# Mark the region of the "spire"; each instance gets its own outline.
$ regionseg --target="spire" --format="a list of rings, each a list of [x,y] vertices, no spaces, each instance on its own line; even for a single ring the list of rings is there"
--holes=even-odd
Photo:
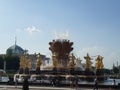
[[[114,69],[115,65],[113,62],[113,67]]]
[[[117,63],[117,68],[119,65],[118,64],[118,60]]]
[[[15,35],[15,47],[17,42],[17,37]]]

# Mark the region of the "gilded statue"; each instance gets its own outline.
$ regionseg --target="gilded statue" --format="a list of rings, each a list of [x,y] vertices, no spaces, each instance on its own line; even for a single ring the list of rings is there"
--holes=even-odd
[[[25,60],[24,56],[21,56],[20,61],[20,68],[23,68],[24,69],[26,65],[25,66],[26,62],[25,64]]]
[[[28,56],[29,55],[22,55],[20,59],[20,68],[24,68],[22,69],[29,68],[30,70],[31,66],[31,61]]]
[[[27,68],[31,69],[31,64],[32,64],[30,59],[28,59],[27,62]]]
[[[40,68],[42,64],[42,59],[40,53],[37,55],[37,61],[36,68]]]
[[[70,69],[74,69],[75,65],[74,59],[75,61],[75,55],[74,57],[73,52],[69,57],[70,61],[69,62],[69,67]]]
[[[89,56],[88,52],[87,54],[88,55],[83,58],[86,60],[86,69],[90,69],[92,64],[92,60],[91,62],[92,58]]]
[[[81,64],[82,60],[79,58],[76,59],[79,64]]]
[[[103,64],[103,60],[102,62],[103,58],[103,57],[99,55],[98,56],[96,59],[96,64],[95,65],[96,69],[103,69],[104,65]]]
[[[53,67],[55,67],[55,69],[58,65],[57,54],[55,52],[52,56],[53,63]]]

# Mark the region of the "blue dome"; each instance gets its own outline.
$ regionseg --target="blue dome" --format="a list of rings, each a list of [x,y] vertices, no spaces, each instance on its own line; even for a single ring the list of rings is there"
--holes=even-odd
[[[24,51],[21,47],[17,45],[12,45],[14,46],[9,47],[6,52],[6,54],[19,55],[23,54],[24,52]]]

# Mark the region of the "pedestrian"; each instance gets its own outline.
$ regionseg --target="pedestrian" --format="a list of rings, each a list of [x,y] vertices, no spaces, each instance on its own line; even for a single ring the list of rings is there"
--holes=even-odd
[[[29,90],[29,86],[28,77],[24,77],[23,85],[22,90]]]
[[[116,82],[114,78],[113,81],[113,85],[116,85]]]
[[[94,89],[92,90],[98,90],[98,83],[97,76],[94,81]]]
[[[15,88],[17,88],[18,81],[18,77],[16,75],[15,80]]]
[[[76,90],[77,90],[78,84],[79,79],[77,75],[75,78],[75,80]]]
[[[52,80],[52,86],[55,87],[56,85],[56,77],[53,77]]]

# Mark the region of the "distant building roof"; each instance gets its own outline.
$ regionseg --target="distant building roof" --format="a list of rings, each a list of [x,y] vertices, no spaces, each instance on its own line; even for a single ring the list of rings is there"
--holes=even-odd
[[[15,44],[15,45],[12,46],[7,49],[6,54],[9,54],[12,55],[10,54],[15,55],[20,55],[24,53],[24,50],[19,46]]]

